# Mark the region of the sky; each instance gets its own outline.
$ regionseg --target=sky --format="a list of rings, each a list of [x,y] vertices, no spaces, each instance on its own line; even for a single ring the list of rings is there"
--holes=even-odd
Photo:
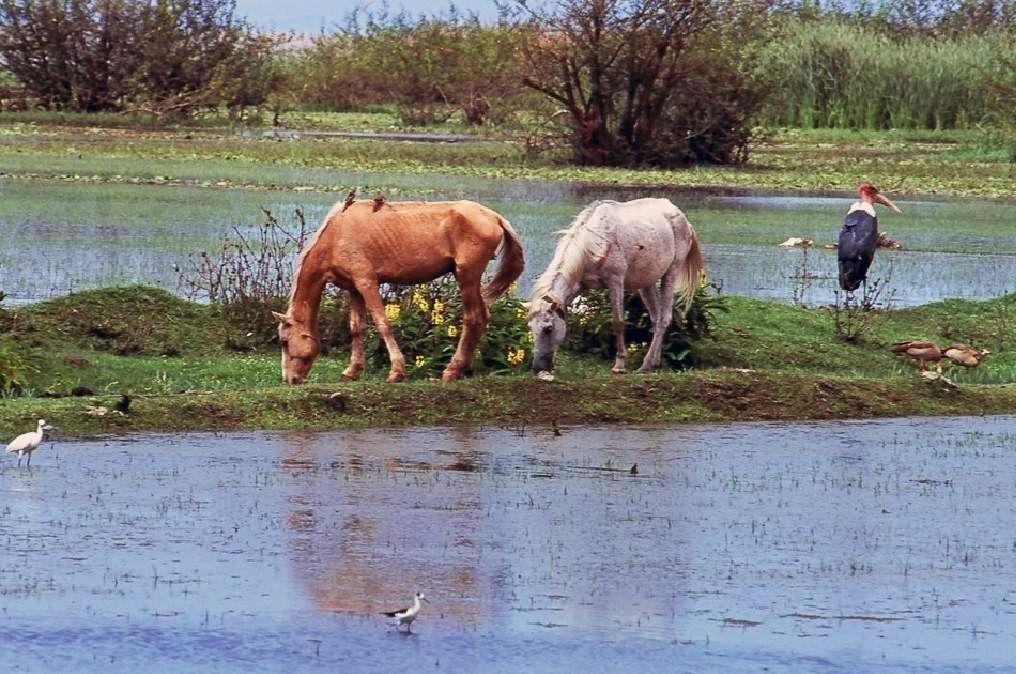
[[[366,5],[380,8],[380,0],[371,0],[364,2],[321,0],[236,0],[237,15],[243,16],[260,28],[268,30],[308,32],[316,32],[322,28],[331,29],[335,23],[341,23],[350,11],[358,5]],[[448,8],[449,0],[389,0],[390,7],[394,10],[401,6],[414,13],[434,13]],[[491,20],[497,17],[493,0],[462,0],[454,4],[461,10],[475,11],[482,19]]]

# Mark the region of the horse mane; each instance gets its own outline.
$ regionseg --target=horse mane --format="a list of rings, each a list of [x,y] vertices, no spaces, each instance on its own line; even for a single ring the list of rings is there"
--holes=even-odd
[[[609,243],[601,225],[602,220],[595,220],[590,217],[599,206],[616,202],[598,200],[583,209],[568,228],[554,233],[560,236],[552,261],[546,270],[537,280],[531,295],[533,301],[551,293],[554,280],[562,275],[571,282],[582,275],[587,261],[599,259],[606,255]],[[566,298],[554,298],[562,302]]]
[[[334,217],[346,210],[348,203],[341,202],[335,204],[328,212],[324,218],[322,223],[299,253],[295,263],[289,300],[289,306],[292,307],[293,302],[298,284],[299,277],[305,258],[316,245],[327,227],[332,223]]]

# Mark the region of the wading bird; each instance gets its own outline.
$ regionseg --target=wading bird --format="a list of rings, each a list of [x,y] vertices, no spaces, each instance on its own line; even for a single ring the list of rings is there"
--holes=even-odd
[[[384,612],[383,615],[394,619],[397,630],[404,624],[407,626],[407,630],[411,632],[411,624],[416,618],[420,611],[422,606],[421,601],[430,603],[422,592],[415,593],[414,602],[412,607],[390,612]]]
[[[848,292],[853,292],[864,282],[879,242],[878,224],[874,207],[875,203],[882,204],[897,213],[902,212],[871,183],[864,182],[859,185],[860,201],[853,203],[849,209],[839,236],[838,250],[839,266],[839,280],[841,288]]]
[[[941,360],[943,356],[941,351],[934,342],[922,340],[916,340],[912,341],[907,341],[894,344],[892,348],[894,352],[913,358],[917,361],[918,369],[922,371],[926,370],[926,362],[932,362],[936,363],[936,369],[941,373]]]
[[[943,355],[955,364],[970,368],[978,366],[983,358],[991,352],[979,349],[960,343],[954,343],[942,349]]]
[[[28,456],[27,465],[30,466],[32,452],[39,447],[43,440],[45,431],[52,430],[52,427],[48,426],[44,419],[39,419],[36,431],[22,434],[18,436],[8,444],[7,449],[9,453],[18,453],[18,466],[20,467],[22,458],[26,455]]]

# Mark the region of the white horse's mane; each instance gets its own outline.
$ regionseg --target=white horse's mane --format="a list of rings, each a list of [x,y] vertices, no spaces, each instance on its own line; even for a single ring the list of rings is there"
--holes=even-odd
[[[555,279],[563,275],[570,284],[577,283],[583,273],[586,261],[590,259],[600,259],[607,254],[608,238],[603,226],[604,220],[592,218],[593,213],[599,206],[616,202],[601,200],[594,202],[581,211],[568,228],[554,232],[560,236],[553,259],[544,273],[537,280],[531,295],[534,301],[552,292]],[[554,297],[560,302],[566,298]]]

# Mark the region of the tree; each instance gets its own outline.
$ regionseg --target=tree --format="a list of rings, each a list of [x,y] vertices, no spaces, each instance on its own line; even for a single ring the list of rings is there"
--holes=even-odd
[[[6,68],[42,106],[52,109],[88,111],[148,110],[159,116],[184,116],[202,107],[214,107],[223,102],[223,86],[229,75],[242,72],[249,86],[251,73],[271,75],[270,69],[261,68],[266,58],[265,42],[234,16],[235,0],[0,0],[0,65]]]
[[[620,164],[680,165],[699,161],[726,162],[745,158],[750,133],[749,120],[760,99],[735,67],[736,49],[730,48],[731,28],[751,21],[750,16],[766,17],[767,2],[722,3],[705,0],[556,0],[549,11],[529,10],[537,27],[525,48],[528,75],[523,79],[524,84],[561,104],[569,116],[572,144],[580,162],[593,165]]]

